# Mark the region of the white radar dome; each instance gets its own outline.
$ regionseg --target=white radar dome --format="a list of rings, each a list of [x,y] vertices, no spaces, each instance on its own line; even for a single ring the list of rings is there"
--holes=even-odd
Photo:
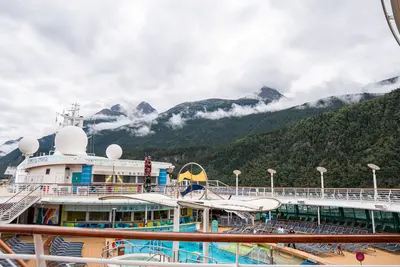
[[[120,158],[121,157],[123,152],[121,147],[120,146],[116,144],[111,144],[113,145],[108,146],[106,150],[106,154],[109,159],[116,160]]]
[[[25,154],[29,154],[29,155],[33,154],[38,151],[39,147],[39,142],[36,138],[32,137],[25,137],[20,140],[18,147],[21,152],[21,153]]]
[[[87,136],[83,129],[75,126],[68,126],[61,129],[56,135],[55,140],[55,144],[56,150],[62,154],[79,155],[86,154],[86,150],[88,142]]]

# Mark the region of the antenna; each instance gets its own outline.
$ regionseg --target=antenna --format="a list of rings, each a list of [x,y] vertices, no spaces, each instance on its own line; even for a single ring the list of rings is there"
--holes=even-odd
[[[71,109],[67,110],[71,113],[65,113],[65,111],[62,112],[64,113],[59,115],[64,118],[63,125],[64,127],[69,126],[76,126],[82,128],[83,128],[83,120],[84,120],[82,116],[79,116],[80,106],[78,103],[73,103]]]

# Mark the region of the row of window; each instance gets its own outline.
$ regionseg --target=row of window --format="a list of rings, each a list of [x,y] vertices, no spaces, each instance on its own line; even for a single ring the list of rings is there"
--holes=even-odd
[[[334,207],[328,207],[320,207],[320,213],[321,217],[331,217],[344,218],[366,220],[370,220],[370,211],[368,210],[348,208]],[[276,213],[292,214],[296,215],[311,216],[317,216],[317,206],[297,205],[288,205],[284,204],[279,207],[276,211]],[[380,211],[374,211],[374,219],[377,221],[393,221],[397,222],[400,216],[399,213]]]
[[[107,212],[88,212],[88,221],[110,221],[111,211]],[[76,211],[67,211],[66,221],[86,221],[86,212]],[[151,220],[151,216],[152,212],[153,212],[153,219],[155,220],[164,219],[168,219],[168,210],[161,210],[161,211],[149,211],[147,214],[147,220]],[[115,221],[132,221],[132,212],[115,212]],[[141,221],[145,219],[145,212],[133,212],[133,221]],[[188,209],[181,209],[181,216],[188,216]],[[175,210],[170,210],[170,216],[173,216]]]
[[[130,176],[116,175],[115,180],[116,183],[144,183],[145,181],[145,177],[143,176],[134,176]],[[93,182],[96,183],[105,183],[112,182],[112,175],[108,175],[94,174],[93,177]],[[152,177],[151,180],[152,183],[157,183],[157,177]]]

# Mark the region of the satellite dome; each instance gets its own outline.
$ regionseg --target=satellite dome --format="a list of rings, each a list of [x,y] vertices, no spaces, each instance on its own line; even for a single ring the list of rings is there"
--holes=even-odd
[[[86,154],[86,148],[88,143],[88,139],[86,134],[83,129],[76,126],[68,126],[61,129],[56,135],[55,140],[55,144],[56,150],[62,154],[68,154],[73,155]]]
[[[21,153],[30,155],[33,154],[38,151],[39,147],[39,142],[36,138],[32,137],[25,137],[20,140],[18,147],[21,152]]]
[[[111,144],[113,145],[108,146],[106,150],[106,154],[109,159],[116,160],[120,158],[121,157],[123,152],[121,147],[120,146],[116,144]]]

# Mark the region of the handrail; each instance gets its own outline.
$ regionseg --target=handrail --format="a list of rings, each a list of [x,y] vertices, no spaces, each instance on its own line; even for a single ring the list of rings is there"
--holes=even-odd
[[[0,205],[0,209],[11,200],[13,199],[21,193],[25,191],[26,191],[27,188],[25,188],[21,190],[6,201]]]
[[[23,197],[20,201],[24,200],[26,198],[32,194],[42,186],[40,185],[38,186],[31,191],[30,193]]]
[[[41,183],[39,184],[45,186],[49,185],[60,186],[88,186],[95,187],[108,186],[123,187],[142,186],[142,183],[96,183],[84,184],[78,185],[80,184],[54,183]],[[353,187],[349,188],[341,187],[335,187],[329,188],[327,187],[323,190],[346,190],[344,189],[353,190],[369,190],[373,192],[374,188],[357,188]],[[285,189],[312,189],[321,190],[321,187],[274,187],[274,190]],[[250,188],[269,189],[272,187],[266,186],[239,186],[239,188]],[[400,188],[377,188],[377,190],[385,190],[400,191]],[[165,187],[175,189],[177,188],[177,186],[165,185],[159,185]],[[223,188],[230,189],[235,189],[237,186],[226,186],[228,187],[223,186]],[[12,185],[25,185],[28,183],[15,183]],[[212,186],[207,187],[210,188],[220,188],[222,187]],[[30,185],[35,185],[40,183],[34,183],[30,183]],[[182,189],[187,187],[185,186],[178,186]],[[151,184],[156,186],[158,184]]]
[[[85,237],[119,238],[126,239],[151,240],[185,241],[204,242],[216,242],[261,243],[400,243],[400,235],[388,234],[347,235],[284,235],[236,234],[208,233],[160,232],[127,231],[119,230],[104,230],[92,229],[76,228],[53,226],[14,225],[0,225],[0,233],[28,234],[72,236]]]
[[[4,250],[4,252],[5,252],[9,254],[15,254],[13,250],[2,240],[0,240],[0,248]],[[24,261],[20,259],[16,259],[16,261],[20,266],[24,267],[28,267],[28,266]]]

